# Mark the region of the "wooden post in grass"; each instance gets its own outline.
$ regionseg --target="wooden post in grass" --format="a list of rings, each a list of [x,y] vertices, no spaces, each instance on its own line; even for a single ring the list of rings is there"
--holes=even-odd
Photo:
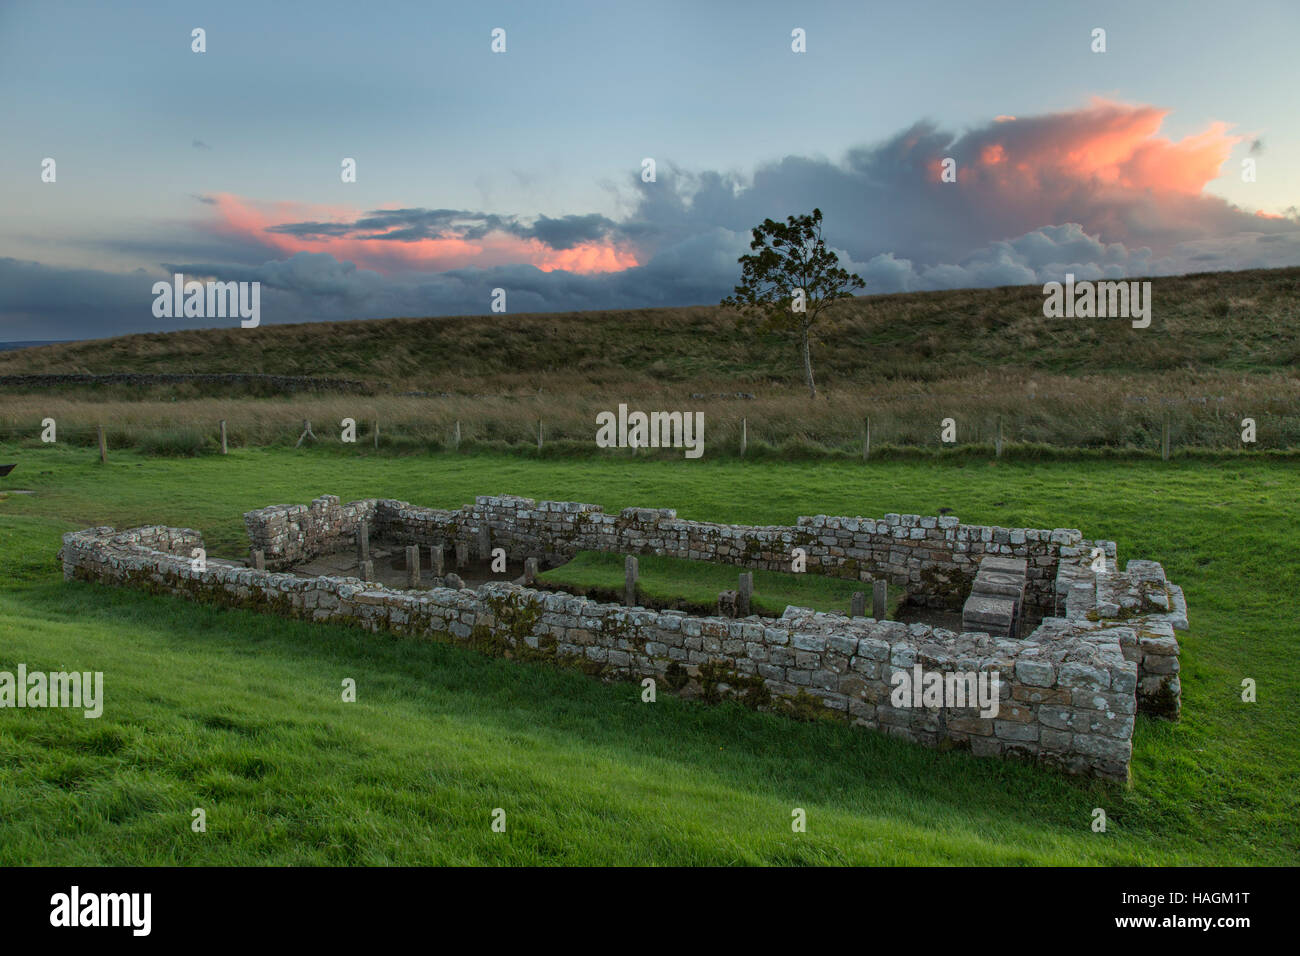
[[[885,620],[887,615],[887,591],[888,589],[887,580],[883,579],[877,579],[873,581],[873,617],[877,620]]]
[[[375,422],[373,437],[373,445],[376,450],[379,446],[380,430],[380,424],[377,418]]]
[[[637,602],[638,578],[638,560],[636,556],[628,555],[625,559],[625,582],[624,603],[628,606],[636,606]]]
[[[541,419],[539,417],[537,436],[537,445],[539,452],[542,450],[543,444],[543,424]]]
[[[745,617],[750,616],[753,590],[753,572],[740,572],[737,593],[737,617]]]
[[[227,424],[225,419],[219,421],[221,452],[222,456],[228,454],[227,435]]]
[[[539,563],[537,557],[527,557],[524,563],[524,579],[526,585],[531,586],[536,582],[539,570]]]
[[[431,574],[436,578],[441,578],[445,575],[444,566],[444,551],[442,541],[430,546],[430,566]]]
[[[747,419],[742,417],[742,425],[740,441],[740,456],[744,458],[747,448]]]
[[[406,546],[407,584],[409,588],[419,588],[421,585],[421,578],[419,552],[419,546]]]
[[[97,426],[97,437],[100,461],[102,464],[107,462],[107,451],[105,435],[103,425]]]
[[[458,419],[455,423],[453,445],[454,449],[458,450],[461,443],[461,427],[460,422]]]
[[[852,594],[850,613],[850,617],[865,617],[865,592],[861,591],[857,591]]]
[[[871,425],[869,417],[864,417],[864,432],[863,455],[864,462],[869,459],[871,440]]]
[[[1171,449],[1170,428],[1170,414],[1167,409],[1163,415],[1161,444],[1162,460],[1169,461]]]
[[[368,522],[364,520],[359,522],[356,534],[357,555],[358,565],[362,565],[370,560],[369,533]]]
[[[996,422],[995,455],[998,459],[1002,457],[1003,443],[1003,417],[998,414]]]

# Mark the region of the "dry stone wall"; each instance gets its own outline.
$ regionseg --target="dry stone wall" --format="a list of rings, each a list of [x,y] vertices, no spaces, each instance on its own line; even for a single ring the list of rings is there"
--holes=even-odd
[[[912,603],[959,609],[969,593],[981,559],[988,554],[1022,559],[1027,563],[1025,603],[1041,615],[1058,611],[1056,576],[1062,548],[1078,547],[1083,537],[1077,529],[1020,529],[961,524],[957,517],[890,514],[877,518],[816,515],[798,518],[794,526],[742,526],[679,519],[674,509],[628,508],[613,516],[594,504],[537,500],[510,496],[483,496],[457,510],[432,509],[386,499],[367,499],[340,506],[338,497],[326,495],[309,505],[277,505],[244,515],[252,547],[264,551],[268,568],[283,568],[331,550],[348,548],[358,519],[369,520],[372,532],[394,543],[431,545],[477,544],[481,528],[487,528],[492,546],[504,547],[512,556],[569,556],[580,550],[662,555],[730,564],[743,568],[790,571],[793,548],[802,548],[807,556],[807,572],[862,581],[884,578],[906,590]]]

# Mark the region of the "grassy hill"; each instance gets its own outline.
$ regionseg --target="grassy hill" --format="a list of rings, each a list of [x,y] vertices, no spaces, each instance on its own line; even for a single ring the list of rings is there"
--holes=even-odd
[[[249,372],[368,379],[401,389],[490,391],[551,385],[715,382],[799,384],[796,353],[787,341],[736,330],[732,316],[715,306],[689,308],[376,320],[179,331],[46,346],[0,355],[0,375],[45,372]],[[1046,374],[1147,373],[1181,369],[1262,372],[1290,369],[1300,358],[1300,267],[1154,278],[1152,327],[1136,331],[1124,320],[1045,319],[1041,287],[1025,286],[857,297],[838,306],[816,361],[821,377],[830,388],[892,380],[933,381],[963,376],[975,368],[1030,370]]]
[[[387,437],[425,448],[445,445],[457,421],[466,440],[494,447],[535,445],[539,420],[548,441],[590,451],[595,413],[628,401],[634,407],[704,411],[715,454],[738,449],[742,417],[752,450],[791,454],[860,451],[864,417],[871,416],[874,445],[938,446],[940,419],[956,419],[959,444],[988,443],[1000,416],[1009,444],[1156,449],[1163,415],[1171,415],[1175,446],[1241,450],[1241,419],[1256,419],[1259,449],[1300,445],[1300,268],[1155,278],[1151,327],[1136,330],[1124,319],[1046,319],[1040,286],[869,296],[838,304],[814,357],[821,395],[809,402],[792,341],[737,329],[734,318],[717,307],[378,320],[178,331],[0,352],[0,375],[147,373],[186,374],[251,373],[364,383],[354,395],[244,383],[99,384],[91,386],[0,382],[0,434],[27,435],[48,415],[70,424],[88,441],[96,423],[115,431],[115,444],[142,444],[132,432],[195,427],[207,438],[166,438],[161,445],[210,448],[215,422],[225,418],[237,444],[292,444],[303,421],[381,420]]]

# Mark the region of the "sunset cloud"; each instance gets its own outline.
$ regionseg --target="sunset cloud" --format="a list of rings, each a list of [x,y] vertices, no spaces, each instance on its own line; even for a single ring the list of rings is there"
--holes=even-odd
[[[544,271],[562,270],[582,274],[618,271],[638,265],[634,249],[602,240],[593,221],[604,217],[567,217],[563,220],[540,217],[533,225],[522,225],[513,218],[450,210],[379,210],[363,213],[354,209],[286,203],[263,203],[228,194],[210,196],[214,231],[223,236],[265,243],[286,257],[301,252],[323,252],[385,275],[405,271],[440,272],[472,266],[487,267],[511,264],[531,264]]]

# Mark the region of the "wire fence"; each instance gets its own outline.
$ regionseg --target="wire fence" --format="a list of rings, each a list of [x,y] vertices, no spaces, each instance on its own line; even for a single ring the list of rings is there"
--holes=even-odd
[[[886,418],[863,415],[854,434],[840,424],[820,430],[749,419],[711,417],[697,436],[670,429],[616,429],[598,443],[596,426],[569,420],[531,422],[457,419],[391,422],[374,419],[331,421],[291,420],[92,423],[48,419],[27,423],[0,423],[0,446],[29,450],[58,446],[93,449],[103,458],[117,450],[132,450],[149,455],[196,457],[254,447],[402,452],[445,452],[491,450],[577,456],[586,454],[683,455],[697,442],[699,453],[687,457],[853,457],[867,461],[909,454],[949,453],[999,457],[1038,457],[1090,453],[1169,458],[1191,453],[1287,453],[1297,448],[1296,436],[1272,422],[1188,419],[1155,408],[1146,418],[1087,436],[1087,441],[1061,441],[1032,416],[953,416],[936,421],[927,433],[911,421],[903,425]]]

